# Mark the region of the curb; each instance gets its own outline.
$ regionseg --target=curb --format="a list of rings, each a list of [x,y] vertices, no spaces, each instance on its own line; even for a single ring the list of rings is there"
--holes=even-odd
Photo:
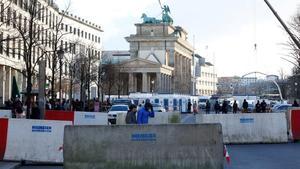
[[[2,161],[0,163],[0,169],[17,169],[21,167],[21,163],[6,162]]]

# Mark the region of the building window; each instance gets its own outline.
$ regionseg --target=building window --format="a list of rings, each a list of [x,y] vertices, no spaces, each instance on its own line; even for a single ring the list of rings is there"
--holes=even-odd
[[[85,39],[87,39],[87,32],[85,32]]]
[[[23,8],[23,0],[19,0],[19,7],[22,8]]]
[[[9,57],[10,41],[10,37],[8,34],[6,41],[6,55]]]
[[[15,58],[15,49],[16,51],[15,39],[13,37],[12,42],[12,57]]]
[[[23,15],[19,14],[19,24],[18,22],[19,26],[18,24],[19,29],[22,29],[22,16]]]
[[[28,31],[27,30],[27,18],[25,16],[24,21],[24,32]]]
[[[3,54],[3,32],[1,32],[0,35],[0,54]]]
[[[11,9],[9,6],[7,9],[7,22],[6,20],[7,26],[10,26],[11,16]]]
[[[46,14],[45,13],[46,18],[45,16],[46,26],[48,23],[48,8],[46,6],[46,12],[45,10]]]
[[[13,28],[16,28],[17,16],[17,14],[15,10],[13,12]]]
[[[1,9],[1,14],[0,21],[3,22],[4,22],[4,5],[5,4],[1,3],[1,7],[0,11]]]
[[[19,40],[18,43],[18,60],[22,59],[21,58],[21,40]]]
[[[65,25],[65,31],[68,32],[68,25]]]
[[[98,43],[100,43],[100,37],[98,37]]]
[[[71,25],[70,28],[70,33],[72,33],[72,29],[73,30]]]
[[[61,30],[65,29],[64,28],[64,24],[62,22],[61,24]]]
[[[42,12],[41,10],[42,15],[42,19],[41,17],[43,23],[44,23],[45,13],[45,8],[46,7],[42,6]]]

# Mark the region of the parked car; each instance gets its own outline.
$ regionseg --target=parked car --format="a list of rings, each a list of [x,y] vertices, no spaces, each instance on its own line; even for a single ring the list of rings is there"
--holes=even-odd
[[[152,103],[153,109],[153,111],[156,112],[166,112],[166,109],[162,106],[159,104],[154,103],[153,105]]]
[[[125,113],[127,113],[129,109],[128,105],[124,105],[125,104],[121,105],[113,105],[108,112],[108,122],[111,124],[116,124],[117,115],[121,113],[127,114]]]
[[[126,105],[131,106],[129,105],[134,104],[133,100],[129,99],[115,99],[114,101],[113,99],[112,105]]]
[[[279,104],[275,105],[272,109],[272,112],[277,113],[285,113],[288,109],[292,107],[292,105],[290,104]]]

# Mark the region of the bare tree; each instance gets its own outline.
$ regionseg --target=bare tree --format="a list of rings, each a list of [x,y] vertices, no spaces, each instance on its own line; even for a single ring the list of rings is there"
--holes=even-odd
[[[26,78],[26,103],[27,107],[26,114],[26,118],[30,118],[31,104],[32,98],[33,80],[37,74],[38,67],[37,66],[40,60],[45,59],[55,53],[55,43],[57,39],[53,39],[55,30],[58,26],[59,22],[53,15],[48,14],[48,9],[53,9],[57,11],[57,15],[59,15],[58,10],[54,5],[55,4],[50,4],[43,1],[35,0],[29,0],[31,1],[24,0],[26,1],[13,1],[14,3],[18,2],[18,5],[24,9],[25,12],[22,16],[21,12],[18,16],[16,9],[15,11],[13,8],[8,7],[6,11],[7,15],[6,25],[11,28],[9,31],[12,36],[6,39],[7,43],[6,50],[7,53],[11,52],[13,56],[14,54],[18,55],[18,57],[22,57],[24,62],[24,70],[21,71]],[[9,42],[11,37],[12,44],[13,45],[9,46],[10,42]],[[15,52],[18,50],[18,53]],[[18,43],[18,45],[14,44]]]
[[[290,54],[287,57],[289,58],[282,58],[292,64],[294,66],[293,70],[293,74],[299,74],[300,72],[300,50],[295,44],[291,39],[287,44],[290,50]],[[294,35],[297,40],[300,41],[300,7],[298,11],[298,12],[293,18],[291,23],[290,24],[291,27]]]

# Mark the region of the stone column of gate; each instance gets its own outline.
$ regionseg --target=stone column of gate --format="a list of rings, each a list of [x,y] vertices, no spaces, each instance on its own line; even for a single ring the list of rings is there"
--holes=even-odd
[[[5,98],[4,102],[5,101],[11,98],[11,87],[12,83],[10,82],[12,82],[11,71],[11,67],[6,66],[6,70],[5,72],[6,76],[5,87]]]
[[[171,76],[167,75],[167,93],[170,93],[170,85],[171,85],[170,81],[170,77]]]
[[[147,73],[142,73],[142,92],[146,92],[144,93],[148,92],[148,86],[147,81],[148,83]]]
[[[5,101],[5,77],[6,75],[5,70],[5,66],[0,66],[0,105],[4,105]]]
[[[129,93],[135,92],[134,89],[134,80],[133,73],[129,73],[128,76],[129,76],[128,81],[129,79],[128,86]]]
[[[155,88],[155,92],[160,93],[161,91],[161,73],[159,72],[156,73]]]

